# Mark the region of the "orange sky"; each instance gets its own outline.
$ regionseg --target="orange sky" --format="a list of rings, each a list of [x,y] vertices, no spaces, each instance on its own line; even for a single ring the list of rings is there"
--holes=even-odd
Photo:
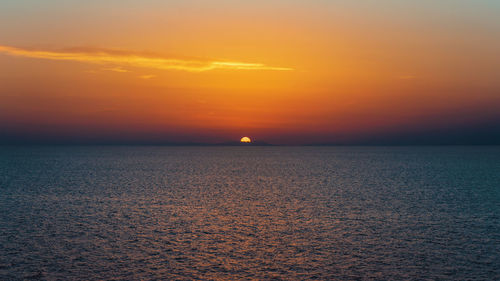
[[[430,129],[458,128],[500,121],[500,21],[498,17],[500,6],[497,1],[367,1],[362,4],[355,1],[167,1],[50,1],[6,0],[0,6],[0,136],[16,138],[35,138],[105,140],[217,142],[238,139],[245,134],[259,140],[286,144],[347,142],[366,137]]]

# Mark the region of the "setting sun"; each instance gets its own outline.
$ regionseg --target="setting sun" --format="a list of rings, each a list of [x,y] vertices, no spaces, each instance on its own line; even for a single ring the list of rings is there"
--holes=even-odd
[[[242,143],[251,143],[251,139],[248,137],[242,137],[240,141]]]

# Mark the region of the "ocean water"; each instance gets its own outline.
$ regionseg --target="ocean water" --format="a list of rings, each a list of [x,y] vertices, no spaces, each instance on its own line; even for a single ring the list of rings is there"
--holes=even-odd
[[[500,280],[500,147],[219,147],[35,146],[31,147],[0,147],[0,280],[348,280]]]

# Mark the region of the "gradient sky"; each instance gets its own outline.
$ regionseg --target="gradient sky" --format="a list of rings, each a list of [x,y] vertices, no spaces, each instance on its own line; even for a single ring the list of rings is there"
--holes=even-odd
[[[255,139],[274,143],[291,144],[316,143],[411,142],[415,140],[432,143],[493,142],[500,140],[500,0],[424,0],[414,1],[394,0],[350,1],[320,0],[239,1],[219,0],[204,1],[54,0],[1,0],[0,6],[0,142],[59,141],[94,142],[215,142],[235,140],[247,135]]]

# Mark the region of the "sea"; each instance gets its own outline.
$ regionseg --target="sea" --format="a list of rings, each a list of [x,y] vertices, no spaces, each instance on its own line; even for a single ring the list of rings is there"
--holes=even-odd
[[[204,146],[1,146],[0,151],[0,280],[500,280],[500,146],[408,146],[392,147],[332,146],[316,147],[268,146],[264,147]]]

